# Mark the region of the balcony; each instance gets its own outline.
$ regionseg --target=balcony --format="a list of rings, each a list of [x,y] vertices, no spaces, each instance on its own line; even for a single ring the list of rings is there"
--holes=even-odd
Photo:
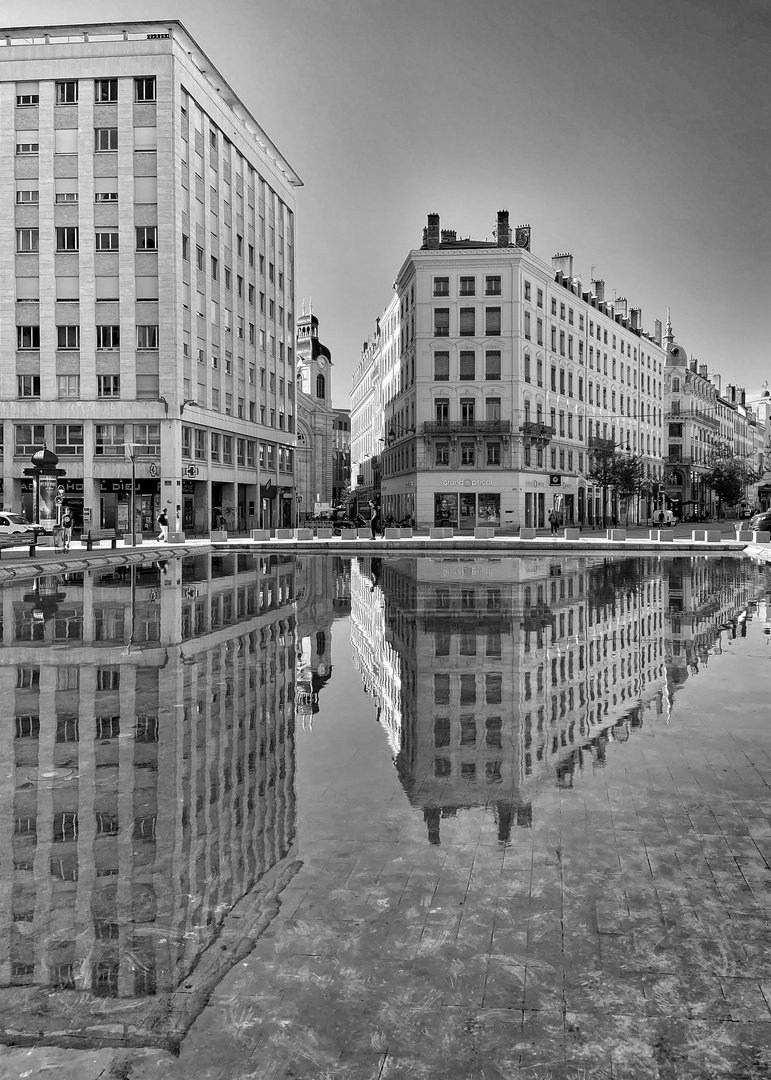
[[[720,426],[720,422],[718,418],[711,414],[697,408],[681,409],[678,411],[668,411],[664,413],[664,420],[674,422],[684,422],[690,420],[697,421],[705,424],[715,430],[719,430]]]
[[[547,441],[556,435],[556,429],[539,421],[525,421],[520,427],[520,431],[525,437]]]
[[[472,435],[511,434],[511,420],[471,421],[456,420],[443,422],[437,421],[423,423],[422,435],[451,435],[455,434]]]
[[[590,434],[588,435],[587,444],[589,448],[594,450],[610,452],[614,450],[616,445],[614,439],[603,438],[599,436]]]

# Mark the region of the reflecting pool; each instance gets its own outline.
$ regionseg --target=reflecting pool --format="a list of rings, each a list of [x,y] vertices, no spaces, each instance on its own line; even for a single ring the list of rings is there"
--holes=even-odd
[[[768,964],[771,959],[771,735],[768,730],[771,645],[768,571],[741,557],[384,558],[233,554],[119,564],[85,573],[40,578],[3,587],[0,664],[0,1040],[0,1064],[87,1078],[98,1075],[208,1077],[756,1076],[771,1060]]]

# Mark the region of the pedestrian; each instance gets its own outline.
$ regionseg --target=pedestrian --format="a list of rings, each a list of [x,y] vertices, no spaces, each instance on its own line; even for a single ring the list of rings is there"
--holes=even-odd
[[[548,515],[552,535],[557,535],[559,523],[559,515],[556,509],[553,508]]]
[[[73,521],[69,508],[65,507],[64,510],[61,521],[62,531],[62,538],[63,546],[65,551],[69,550],[71,540]]]
[[[665,522],[665,515],[663,510],[662,509],[659,513],[658,518],[658,522],[660,526],[663,526]]]
[[[168,542],[169,524],[167,513],[164,508],[158,516],[158,524],[160,528],[160,534],[158,538],[159,542]]]
[[[371,535],[373,539],[376,537],[376,533],[380,528],[380,513],[378,504],[372,500],[370,503],[370,519]]]

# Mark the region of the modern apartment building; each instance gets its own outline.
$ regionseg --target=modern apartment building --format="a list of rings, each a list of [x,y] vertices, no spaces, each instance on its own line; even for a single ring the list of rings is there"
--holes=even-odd
[[[439,215],[430,213],[421,248],[409,252],[396,278],[394,320],[398,334],[393,375],[386,384],[381,348],[383,415],[382,452],[378,457],[383,511],[399,519],[412,515],[418,525],[447,525],[467,531],[478,525],[543,525],[552,505],[560,509],[566,522],[591,522],[602,517],[602,493],[587,477],[591,449],[608,445],[642,456],[647,476],[658,485],[662,478],[663,370],[665,357],[659,322],[652,336],[642,330],[641,312],[622,299],[606,302],[604,281],[595,280],[588,291],[574,274],[572,254],[558,254],[547,265],[530,252],[530,227],[518,227],[513,238],[506,211],[500,211],[494,241],[459,240],[455,231],[440,229]]]
[[[133,476],[139,522],[145,531],[154,530],[161,507],[168,511],[173,530],[206,531],[223,515],[230,526],[288,524],[294,507],[294,306],[295,190],[302,180],[179,21],[14,28],[0,36],[0,198],[6,224],[0,232],[0,347],[5,358],[0,375],[3,505],[31,513],[32,495],[23,468],[44,443],[60,457],[66,498],[79,525],[128,530]]]

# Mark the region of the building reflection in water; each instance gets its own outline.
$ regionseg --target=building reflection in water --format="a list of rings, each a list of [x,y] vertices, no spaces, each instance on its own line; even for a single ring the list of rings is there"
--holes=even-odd
[[[106,1040],[175,1046],[216,982],[248,948],[275,911],[279,893],[295,871],[294,718],[296,629],[294,560],[287,557],[205,556],[184,561],[125,565],[3,588],[2,618],[0,758],[5,776],[0,795],[0,996],[6,1038],[41,1042],[55,1029],[83,1036],[77,1013],[87,1013],[92,1033],[95,1010],[83,1002],[118,999],[95,1014],[111,1024]],[[42,1010],[32,991],[47,994]],[[219,934],[216,950],[205,951]]]
[[[624,742],[648,720],[668,721],[676,689],[720,646],[721,634],[740,631],[754,612],[760,571],[748,561],[732,558],[663,559],[659,557],[605,559],[571,556],[562,558],[358,559],[352,572],[352,645],[366,691],[373,692],[402,783],[412,804],[423,811],[430,842],[440,843],[441,820],[471,807],[489,807],[495,815],[499,840],[507,842],[513,826],[531,826],[537,793],[546,783],[568,788],[585,762],[603,765],[609,742]]]
[[[295,559],[297,580],[296,605],[298,631],[297,638],[295,714],[297,724],[304,728],[312,729],[313,718],[319,711],[319,694],[332,677],[332,624],[337,619],[349,617],[351,608],[350,582],[351,574],[350,560],[335,556],[326,557],[306,556]]]

